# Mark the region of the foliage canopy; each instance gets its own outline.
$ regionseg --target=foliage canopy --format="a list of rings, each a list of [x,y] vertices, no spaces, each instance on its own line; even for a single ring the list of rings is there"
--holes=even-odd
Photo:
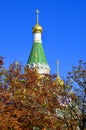
[[[12,63],[7,70],[3,66],[3,60],[4,59],[0,58],[0,130],[50,130],[60,130],[69,129],[73,130],[78,125],[80,116],[79,110],[76,105],[76,102],[77,98],[75,94],[67,91],[67,85],[63,84],[63,85],[59,82],[58,78],[54,75],[39,75],[35,69],[29,69],[28,66],[24,67],[19,63],[17,62]]]

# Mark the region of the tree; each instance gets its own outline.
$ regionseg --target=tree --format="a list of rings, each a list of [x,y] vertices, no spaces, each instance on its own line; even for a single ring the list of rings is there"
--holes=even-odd
[[[79,116],[77,112],[76,113],[77,110],[75,106],[75,101],[76,97],[74,94],[70,94],[63,89],[66,87],[65,84],[61,84],[60,80],[54,75],[39,75],[35,69],[30,70],[28,66],[24,67],[20,64],[17,62],[15,62],[9,66],[8,71],[4,68],[2,62],[0,65],[0,74],[1,78],[0,93],[0,130],[44,130],[42,129],[49,130],[65,130],[63,129],[69,130],[71,127],[71,130],[78,125],[78,121],[76,121]],[[4,85],[5,87],[2,86]]]
[[[70,71],[68,77],[69,83],[71,79],[72,81],[72,85],[75,92],[77,96],[77,98],[76,103],[81,112],[80,125],[81,130],[84,130],[86,127],[86,62],[80,61],[79,62],[78,66],[73,66],[71,73]]]

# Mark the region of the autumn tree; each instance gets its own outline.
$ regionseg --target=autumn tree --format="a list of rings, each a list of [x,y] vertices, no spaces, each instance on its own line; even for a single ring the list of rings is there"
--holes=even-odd
[[[81,113],[80,124],[79,123],[81,130],[85,130],[86,128],[86,62],[82,61],[79,61],[79,62],[78,66],[74,66],[73,65],[72,70],[73,71],[69,72],[68,79],[69,83],[71,80],[72,82],[73,89],[77,96],[76,105],[77,103],[78,108],[79,108]]]
[[[68,93],[64,88],[66,87],[64,83],[62,84],[60,79],[58,78],[54,75],[41,75],[37,73],[36,69],[29,69],[29,66],[23,67],[20,63],[16,62],[12,63],[7,70],[3,67],[3,59],[1,59],[2,61],[0,65],[0,73],[1,79],[0,84],[1,82],[0,89],[0,130],[50,130],[69,130],[71,127],[71,130],[75,127],[77,126],[78,122],[77,118],[79,118],[76,107],[75,106],[75,101],[76,97],[73,93]]]

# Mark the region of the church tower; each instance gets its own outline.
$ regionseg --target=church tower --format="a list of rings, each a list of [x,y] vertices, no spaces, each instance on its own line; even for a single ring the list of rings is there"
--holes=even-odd
[[[50,68],[47,62],[47,61],[44,51],[42,44],[42,34],[43,30],[42,26],[39,25],[39,20],[38,15],[39,17],[39,12],[40,11],[36,10],[36,25],[33,27],[32,31],[34,39],[33,37],[33,43],[31,51],[28,59],[27,64],[29,67],[30,68],[34,68],[34,66],[37,70],[39,74],[49,74],[50,70]]]

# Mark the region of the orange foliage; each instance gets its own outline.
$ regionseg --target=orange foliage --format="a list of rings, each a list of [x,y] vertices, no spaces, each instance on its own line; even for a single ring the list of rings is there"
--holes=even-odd
[[[54,75],[39,75],[34,68],[33,70],[32,70],[27,67],[28,66],[24,67],[24,70],[23,70],[21,65],[15,63],[11,65],[7,71],[3,71],[1,70],[0,72],[2,72],[2,76],[4,77],[4,82],[1,82],[0,93],[0,130],[32,130],[32,129],[34,126],[39,128],[39,130],[48,130],[46,129],[53,130],[60,130],[64,129],[65,124],[67,124],[70,122],[71,125],[73,120],[73,125],[75,124],[76,126],[76,119],[68,118],[67,117],[68,114],[64,115],[64,110],[67,110],[67,112],[69,108],[61,105],[60,101],[59,100],[58,95],[61,96],[66,96],[67,92],[63,91],[64,86],[60,85],[58,81]],[[59,112],[57,112],[57,109],[62,111],[63,116],[58,116]],[[2,77],[1,80],[3,80]],[[69,109],[72,110],[72,108]]]

